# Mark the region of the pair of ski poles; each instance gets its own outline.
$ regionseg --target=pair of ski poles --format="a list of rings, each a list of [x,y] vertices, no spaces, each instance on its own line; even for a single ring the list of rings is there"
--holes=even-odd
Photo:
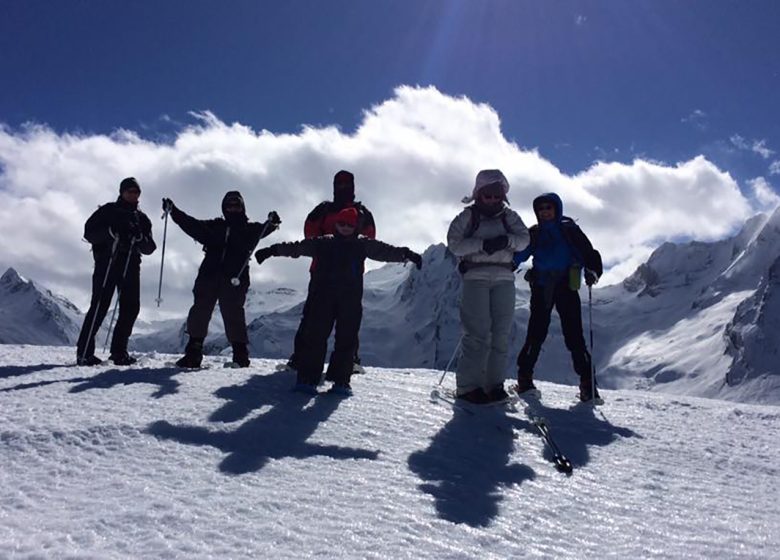
[[[89,346],[89,341],[93,339],[96,323],[99,308],[103,299],[109,276],[116,257],[119,243],[119,236],[114,238],[108,263],[96,304],[93,310],[93,315],[84,348],[81,357],[82,361],[86,358],[87,350]],[[131,239],[130,247],[123,271],[122,277],[119,284],[117,284],[117,289],[121,292],[120,286],[124,284],[125,279],[136,240],[136,238]],[[114,317],[116,312],[116,304],[115,306],[112,315],[104,347],[104,352],[112,329]],[[118,306],[119,297],[116,303]]]

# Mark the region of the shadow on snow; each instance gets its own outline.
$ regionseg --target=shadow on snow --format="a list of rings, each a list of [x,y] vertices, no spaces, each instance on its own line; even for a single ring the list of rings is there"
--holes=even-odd
[[[160,368],[128,369],[113,369],[104,371],[86,380],[76,379],[71,381],[82,383],[71,388],[69,393],[78,393],[93,389],[107,389],[118,385],[147,384],[156,385],[160,388],[151,396],[158,398],[169,395],[176,394],[180,385],[173,377],[186,371],[180,368],[170,367]]]
[[[462,410],[454,409],[452,418],[432,439],[427,449],[413,453],[408,460],[409,469],[427,482],[418,486],[422,491],[433,496],[439,517],[455,523],[463,523],[473,527],[485,527],[499,514],[499,504],[504,496],[503,489],[535,478],[535,472],[528,466],[509,462],[514,448],[512,425],[515,420],[500,410],[487,408],[472,416]]]
[[[528,417],[527,410],[533,410],[534,414],[546,419],[553,439],[563,453],[571,462],[575,470],[588,464],[590,460],[590,447],[595,446],[603,447],[612,444],[620,438],[643,437],[630,429],[617,426],[610,423],[599,410],[588,404],[576,404],[567,409],[549,407],[538,401],[527,403],[520,401],[517,406],[519,411],[519,416],[512,416],[515,426],[538,436],[540,446],[544,445],[537,429]],[[545,445],[543,453],[546,460],[552,461],[552,454]],[[597,410],[601,418],[596,415]]]
[[[16,377],[47,370],[65,367],[63,364],[39,364],[35,365],[17,366],[13,365],[5,366],[0,366],[0,379]]]
[[[211,422],[233,422],[243,419],[258,409],[269,408],[232,430],[212,429],[208,427],[188,425],[174,425],[165,421],[154,422],[145,431],[161,439],[177,441],[184,444],[215,447],[227,455],[218,467],[225,474],[239,475],[261,470],[270,460],[287,458],[304,459],[315,456],[323,456],[335,459],[377,459],[379,451],[369,450],[307,441],[321,423],[333,414],[341,402],[340,398],[325,393],[313,398],[289,391],[292,382],[288,372],[280,372],[270,375],[254,375],[243,384],[221,388],[214,393],[228,402],[210,416]]]

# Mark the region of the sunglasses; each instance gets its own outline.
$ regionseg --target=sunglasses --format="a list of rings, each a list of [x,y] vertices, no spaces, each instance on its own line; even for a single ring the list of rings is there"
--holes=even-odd
[[[482,199],[487,201],[490,200],[503,200],[503,195],[499,194],[482,194],[481,197]]]
[[[553,205],[549,204],[542,204],[537,206],[537,210],[540,211],[545,211],[554,210],[555,208]]]

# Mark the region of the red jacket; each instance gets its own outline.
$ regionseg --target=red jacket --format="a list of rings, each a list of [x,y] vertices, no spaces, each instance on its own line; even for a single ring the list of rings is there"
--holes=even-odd
[[[304,226],[304,234],[305,238],[312,238],[327,235],[331,235],[335,233],[335,226],[336,216],[343,208],[337,207],[335,203],[331,201],[325,201],[316,206],[309,214],[306,219]],[[357,234],[373,239],[377,236],[373,217],[369,210],[363,206],[360,202],[354,202],[352,205],[358,212]]]

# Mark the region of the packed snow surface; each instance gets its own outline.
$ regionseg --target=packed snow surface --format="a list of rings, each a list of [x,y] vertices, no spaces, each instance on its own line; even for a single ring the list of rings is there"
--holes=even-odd
[[[543,398],[539,412],[548,420],[557,443],[575,466],[571,476],[557,472],[520,403],[515,409],[479,408],[471,415],[429,398],[441,371],[370,368],[352,381],[356,395],[345,400],[325,393],[312,397],[290,392],[292,373],[274,371],[279,361],[255,359],[249,369],[224,369],[222,357],[207,357],[208,370],[184,371],[168,366],[173,356],[143,353],[136,367],[72,367],[73,348],[3,345],[0,356],[0,558],[14,558],[765,558],[776,557],[780,548],[780,494],[777,487],[780,452],[780,408],[635,391],[603,391],[607,404],[598,408],[574,404],[575,388],[540,382]]]

